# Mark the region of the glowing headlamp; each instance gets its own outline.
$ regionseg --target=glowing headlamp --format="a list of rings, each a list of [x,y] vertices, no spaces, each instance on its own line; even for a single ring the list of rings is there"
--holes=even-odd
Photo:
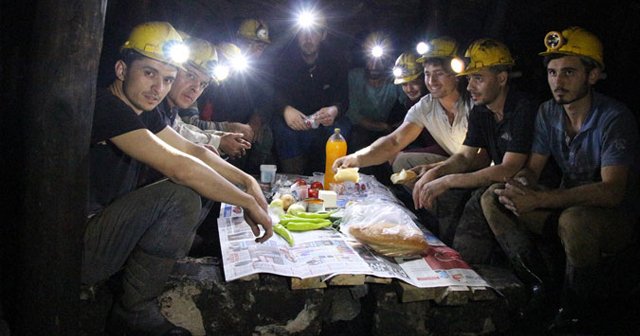
[[[243,72],[247,70],[249,66],[248,60],[245,56],[240,54],[230,58],[228,60],[226,63],[219,63],[215,64],[212,72],[214,77],[220,82],[225,80],[230,76],[232,71],[239,72]]]
[[[240,54],[230,59],[229,62],[233,70],[238,71],[245,71],[248,67],[248,61],[246,57],[244,55]]]
[[[218,64],[213,70],[213,74],[216,79],[220,82],[221,82],[225,80],[229,77],[231,71],[230,67],[225,64]]]
[[[189,49],[184,43],[177,41],[173,40],[168,42],[163,45],[163,53],[167,58],[176,63],[183,63],[188,60],[190,53]]]
[[[312,11],[306,10],[302,10],[298,15],[297,23],[300,28],[306,29],[310,29],[315,27],[318,23],[318,18],[317,14]]]
[[[371,56],[375,58],[379,58],[383,56],[385,51],[383,47],[380,45],[376,45],[371,48]]]
[[[419,42],[416,46],[416,50],[419,55],[422,55],[427,53],[430,49],[430,47],[428,43],[424,42]]]
[[[451,59],[451,61],[450,65],[452,70],[456,73],[460,73],[464,71],[465,67],[465,63],[462,59],[458,57],[455,57]]]
[[[398,78],[400,77],[404,77],[405,69],[401,67],[394,67],[392,71],[394,76],[394,77]]]

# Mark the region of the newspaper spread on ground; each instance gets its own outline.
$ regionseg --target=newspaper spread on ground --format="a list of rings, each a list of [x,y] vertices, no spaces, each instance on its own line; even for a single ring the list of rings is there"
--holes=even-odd
[[[391,258],[379,255],[342,232],[332,229],[327,229],[293,233],[295,241],[294,246],[289,246],[285,240],[276,234],[265,243],[255,243],[255,238],[243,217],[242,209],[228,204],[222,204],[218,226],[225,278],[229,281],[257,273],[268,273],[299,278],[322,277],[326,279],[341,274],[364,274],[384,278],[395,278],[421,288],[457,285],[470,286],[490,286],[462,260],[456,251],[446,246],[427,230],[422,228],[430,248],[426,255],[413,259]],[[390,206],[402,206],[388,190],[374,179],[365,179],[365,192],[349,198],[362,200],[375,195],[375,199],[393,202]]]

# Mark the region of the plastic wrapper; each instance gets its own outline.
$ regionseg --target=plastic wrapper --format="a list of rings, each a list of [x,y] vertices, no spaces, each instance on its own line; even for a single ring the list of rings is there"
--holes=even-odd
[[[396,203],[384,201],[374,201],[365,203],[356,203],[346,207],[341,227],[341,231],[351,236],[360,242],[366,245],[379,254],[390,257],[415,257],[426,253],[429,247],[424,235],[407,211]]]

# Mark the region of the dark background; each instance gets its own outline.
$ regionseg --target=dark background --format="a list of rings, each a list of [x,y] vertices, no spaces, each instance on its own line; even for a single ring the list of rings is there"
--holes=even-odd
[[[323,1],[316,4],[329,16],[330,51],[341,57],[352,67],[358,64],[358,40],[368,30],[381,29],[390,33],[394,40],[396,55],[405,50],[413,50],[417,41],[446,34],[457,39],[464,49],[472,40],[482,37],[493,37],[501,40],[509,46],[523,76],[515,81],[520,88],[535,94],[541,100],[550,98],[541,59],[536,53],[544,51],[543,38],[549,30],[562,30],[568,26],[579,25],[599,36],[603,43],[607,78],[596,86],[598,91],[614,97],[627,104],[637,116],[640,105],[638,90],[640,51],[640,0],[618,1],[543,0],[539,1],[511,0],[433,0],[361,1],[346,0],[342,1]],[[33,42],[40,32],[34,30],[34,13],[41,1],[2,1],[0,9],[0,94],[2,109],[0,137],[2,173],[0,202],[2,210],[0,228],[0,296],[6,320],[14,320],[14,306],[24,288],[20,284],[22,265],[31,261],[21,259],[20,233],[29,201],[25,199],[25,142],[30,136],[24,115],[26,102],[35,97],[29,95],[29,79],[56,83],[56,76],[40,77],[32,72],[35,46]],[[107,2],[103,45],[98,84],[109,84],[116,51],[134,25],[153,20],[169,21],[177,28],[216,43],[235,33],[238,19],[245,17],[261,17],[271,25],[272,44],[266,54],[275,58],[288,58],[285,46],[292,42],[291,23],[300,1],[270,1],[140,0],[136,1],[112,0]],[[58,58],[73,58],[77,51],[70,48]],[[82,1],[60,1],[60,6],[74,7]],[[59,198],[67,197],[72,190],[57,190]],[[52,138],[64,138],[66,134],[50,134]],[[51,278],[64,278],[66,274],[51,274]],[[83,212],[85,204],[77,204],[77,211]],[[80,141],[69,136],[68,143]],[[63,45],[68,36],[59,36]],[[70,27],[76,18],[69,17]]]

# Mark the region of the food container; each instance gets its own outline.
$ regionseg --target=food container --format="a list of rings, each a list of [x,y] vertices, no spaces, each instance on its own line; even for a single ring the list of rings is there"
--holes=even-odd
[[[307,212],[316,212],[323,211],[324,209],[324,202],[322,199],[314,198],[308,198],[304,200],[307,206]]]
[[[261,182],[267,184],[271,184],[275,183],[276,177],[277,166],[276,165],[272,165],[262,164],[264,165],[260,165],[260,173],[261,171],[260,178]]]

